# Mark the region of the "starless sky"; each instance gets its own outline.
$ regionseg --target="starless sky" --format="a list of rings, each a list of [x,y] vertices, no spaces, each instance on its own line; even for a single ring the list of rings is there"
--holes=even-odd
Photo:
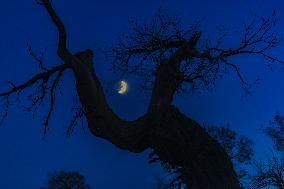
[[[0,188],[31,189],[41,186],[45,180],[48,172],[62,169],[80,171],[92,188],[117,189],[140,189],[151,188],[154,183],[154,177],[163,173],[157,164],[151,165],[147,163],[147,152],[140,154],[133,154],[118,149],[106,141],[93,137],[87,129],[77,128],[71,137],[65,137],[64,132],[70,116],[69,108],[77,103],[74,93],[74,82],[69,72],[62,84],[62,95],[57,102],[57,110],[52,120],[47,137],[42,141],[43,130],[42,125],[47,105],[42,108],[33,120],[31,115],[21,110],[20,106],[14,105],[11,110],[8,118],[0,129]],[[68,45],[71,51],[75,52],[89,48],[94,49],[94,59],[96,71],[104,86],[109,103],[116,113],[126,119],[134,119],[146,111],[149,98],[149,94],[140,92],[137,87],[137,79],[123,78],[128,80],[130,87],[127,95],[118,95],[113,85],[107,85],[115,78],[109,70],[109,60],[99,51],[100,47],[115,43],[120,33],[127,32],[127,26],[128,18],[137,18],[140,22],[150,17],[161,6],[182,18],[184,28],[198,19],[202,19],[203,37],[216,36],[217,27],[223,25],[229,27],[231,32],[225,44],[233,46],[240,35],[242,21],[251,19],[254,14],[261,15],[270,15],[275,8],[278,14],[279,22],[276,29],[284,35],[284,14],[282,10],[284,6],[284,2],[279,0],[195,0],[106,0],[102,1],[84,0],[53,0],[54,7],[65,24],[68,35]],[[174,102],[184,113],[202,124],[230,125],[235,130],[249,137],[255,141],[257,155],[261,158],[271,147],[269,142],[259,130],[260,126],[267,124],[273,117],[276,111],[284,112],[283,90],[284,73],[278,65],[270,72],[265,65],[264,59],[256,58],[241,57],[234,59],[240,67],[248,81],[253,81],[259,74],[261,77],[260,84],[254,85],[251,91],[251,96],[242,97],[243,92],[235,74],[230,74],[217,82],[213,91],[201,91],[197,94],[191,94],[176,97]],[[1,25],[0,36],[0,62],[1,66],[0,89],[8,88],[7,81],[14,81],[18,83],[27,79],[38,70],[36,64],[26,51],[26,42],[30,43],[36,52],[46,49],[46,56],[45,61],[48,67],[61,63],[56,54],[57,32],[46,12],[32,0],[10,0],[0,2],[0,21]],[[271,52],[284,60],[283,45]],[[27,102],[23,97],[23,103]]]

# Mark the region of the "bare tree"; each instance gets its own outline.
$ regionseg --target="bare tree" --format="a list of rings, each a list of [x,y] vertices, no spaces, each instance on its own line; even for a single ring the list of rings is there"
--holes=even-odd
[[[274,144],[275,149],[278,151],[284,151],[284,118],[278,111],[274,117],[273,121],[270,122],[270,126],[267,127],[263,129],[264,133],[268,136],[270,137]]]
[[[5,101],[3,116],[7,115],[10,101],[12,96],[32,86],[39,85],[32,98],[31,109],[38,107],[45,98],[49,98],[49,108],[44,121],[45,134],[48,127],[49,121],[55,109],[55,102],[58,84],[67,69],[72,71],[76,82],[76,91],[81,105],[70,124],[72,129],[77,119],[82,117],[86,118],[90,132],[95,136],[107,140],[117,147],[132,152],[139,153],[151,148],[151,161],[159,161],[165,167],[175,171],[180,174],[175,180],[185,184],[187,188],[194,189],[216,188],[221,189],[239,189],[240,185],[232,164],[228,155],[218,143],[210,137],[204,129],[198,123],[181,113],[172,103],[175,93],[186,83],[195,86],[209,85],[222,74],[225,68],[234,70],[243,85],[249,85],[244,79],[237,65],[231,62],[231,58],[238,55],[258,55],[275,62],[283,62],[269,55],[269,50],[278,45],[279,39],[272,29],[275,22],[274,15],[246,25],[243,36],[238,46],[226,49],[221,47],[222,36],[214,46],[208,42],[204,46],[200,46],[201,34],[197,26],[185,31],[178,27],[178,21],[160,13],[155,16],[152,24],[140,26],[134,22],[133,33],[117,46],[113,48],[114,66],[127,73],[144,73],[145,68],[150,68],[145,77],[150,77],[153,81],[151,87],[152,91],[150,103],[146,113],[136,120],[130,121],[123,120],[114,113],[106,102],[105,96],[93,64],[93,50],[87,49],[73,54],[67,46],[67,35],[64,25],[53,8],[50,0],[37,0],[38,4],[44,7],[58,31],[58,41],[57,54],[63,63],[51,68],[45,68],[41,60],[37,58],[42,71],[23,83],[19,84],[10,83],[12,88],[0,94]]]
[[[46,186],[39,188],[42,189],[90,189],[90,187],[86,184],[85,183],[84,178],[80,173],[76,172],[65,171],[61,171],[59,172],[53,172],[48,174],[48,180]]]
[[[253,188],[267,188],[274,187],[278,189],[284,189],[284,154],[283,156],[284,148],[284,120],[283,116],[279,113],[277,113],[274,117],[273,121],[271,121],[269,126],[264,128],[263,130],[266,135],[270,137],[270,138],[273,142],[273,146],[275,150],[271,153],[272,155],[271,157],[269,156],[264,160],[261,162],[255,162],[254,166],[255,170],[255,174],[251,179],[251,184]]]
[[[256,162],[254,166],[256,172],[254,176],[251,179],[251,188],[257,188],[255,189],[264,188],[270,189],[269,188],[273,187],[277,189],[284,189],[284,162],[283,155],[278,152],[272,154],[274,155],[263,162]]]

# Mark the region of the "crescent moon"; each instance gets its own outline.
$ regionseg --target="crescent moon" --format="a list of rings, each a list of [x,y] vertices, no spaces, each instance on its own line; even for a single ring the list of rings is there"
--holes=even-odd
[[[118,91],[119,94],[125,94],[126,93],[128,89],[128,85],[126,81],[120,81],[120,87]]]

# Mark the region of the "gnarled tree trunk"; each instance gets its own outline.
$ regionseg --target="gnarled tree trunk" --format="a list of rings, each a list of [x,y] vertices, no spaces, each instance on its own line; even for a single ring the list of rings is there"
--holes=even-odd
[[[127,122],[121,119],[114,114],[107,104],[99,81],[92,66],[92,53],[89,49],[85,51],[77,54],[72,66],[76,79],[77,91],[87,119],[89,128],[94,135],[105,139],[111,142],[118,147],[135,153],[142,152],[150,147],[157,156],[159,160],[180,168],[182,176],[181,178],[189,189],[239,189],[240,185],[230,160],[228,156],[217,142],[211,138],[199,124],[187,117],[170,104],[172,100],[172,93],[164,90],[176,90],[174,84],[178,82],[173,80],[169,81],[169,71],[166,66],[160,68],[154,87],[150,107],[145,115],[135,121]],[[160,73],[162,76],[166,72],[168,77],[159,76]],[[163,86],[167,83],[167,87]]]

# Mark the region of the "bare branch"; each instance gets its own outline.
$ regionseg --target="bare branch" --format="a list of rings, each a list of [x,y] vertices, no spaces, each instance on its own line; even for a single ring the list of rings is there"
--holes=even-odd
[[[32,93],[32,94],[28,96],[29,101],[30,99],[31,104],[28,106],[24,106],[24,108],[25,110],[30,112],[33,111],[33,117],[34,119],[34,114],[38,108],[39,108],[43,101],[46,94],[47,87],[46,84],[47,86],[47,81],[42,81],[39,86],[35,89],[34,93]]]
[[[23,90],[31,86],[37,82],[41,80],[43,81],[47,81],[50,77],[52,75],[56,72],[66,69],[69,66],[66,64],[61,64],[63,65],[56,66],[49,70],[35,75],[29,80],[19,85],[13,87],[9,90],[5,92],[0,93],[0,97],[7,96],[8,96],[15,93]]]
[[[40,54],[40,56],[37,56],[33,50],[30,44],[27,44],[28,52],[31,57],[38,63],[39,67],[41,70],[48,71],[48,70],[44,65],[43,61],[43,57],[44,55],[42,51]]]
[[[75,112],[72,119],[71,120],[67,128],[66,133],[69,136],[73,133],[74,129],[78,123],[79,120],[83,118],[84,114],[84,109],[81,107],[77,108],[74,108]]]
[[[240,71],[239,67],[234,64],[227,61],[226,59],[222,58],[221,60],[227,65],[233,68],[233,69],[237,74],[238,77],[242,83],[242,84],[247,85],[248,85],[248,84],[243,77],[240,72]]]
[[[221,27],[222,32],[215,45],[211,45],[207,42],[204,48],[199,49],[197,43],[200,38],[200,32],[198,32],[198,25],[186,31],[181,29],[179,20],[174,17],[170,17],[164,12],[159,12],[150,24],[140,25],[135,22],[131,23],[132,34],[124,38],[117,46],[113,48],[114,66],[113,68],[123,73],[136,74],[146,80],[145,84],[154,78],[161,63],[166,62],[177,62],[180,69],[173,71],[178,78],[182,73],[183,81],[180,83],[188,83],[194,86],[209,86],[214,84],[215,80],[223,76],[225,72],[226,68],[231,68],[237,75],[242,85],[245,89],[253,83],[246,81],[243,76],[239,67],[231,63],[230,58],[241,55],[254,55],[261,56],[270,61],[278,63],[284,63],[284,61],[269,54],[269,51],[280,44],[281,38],[273,29],[277,21],[275,11],[271,15],[265,18],[255,18],[253,22],[244,25],[244,33],[238,46],[229,48],[222,48],[221,45],[226,36],[228,36],[228,31]],[[195,42],[190,45],[190,41],[195,39]]]
[[[56,89],[61,78],[63,74],[63,71],[65,70],[60,70],[57,75],[52,84],[50,91],[50,96],[49,109],[48,113],[45,118],[44,123],[44,136],[46,135],[49,123],[50,118],[54,110],[55,100],[55,95]]]
[[[261,188],[274,187],[278,189],[284,189],[284,160],[279,153],[277,156],[274,151],[271,158],[267,159],[267,162],[263,163],[259,162],[255,162],[254,166],[255,168],[256,173],[252,178],[252,182],[251,187],[257,189]]]
[[[182,46],[186,46],[188,42],[187,36],[193,37],[192,36],[197,30],[198,24],[195,25],[187,31],[182,31],[180,24],[180,20],[176,17],[169,16],[164,10],[159,9],[159,10],[154,16],[151,22],[147,24],[138,24],[135,20],[130,21],[130,28],[132,32],[128,35],[124,35],[121,39],[117,46],[113,47],[111,53],[110,51],[110,56],[114,58],[113,65],[114,69],[120,72],[127,72],[133,74],[143,75],[157,66],[162,62],[169,58],[167,53],[171,53]]]
[[[36,2],[40,5],[44,6],[47,11],[53,22],[56,26],[58,30],[58,37],[59,37],[57,53],[58,55],[63,61],[68,62],[69,59],[70,61],[71,54],[67,48],[67,38],[66,31],[64,25],[61,20],[57,15],[51,4],[51,0],[36,0]]]
[[[1,117],[1,123],[3,122],[4,118],[6,118],[8,114],[9,104],[10,106],[10,100],[9,100],[11,95],[18,94],[24,90],[34,85],[39,82],[41,82],[39,86],[36,90],[29,98],[31,102],[30,106],[26,107],[23,108],[28,111],[33,111],[33,115],[44,99],[47,90],[50,90],[51,95],[50,104],[50,109],[44,123],[44,126],[47,127],[48,125],[48,121],[50,117],[53,110],[54,99],[55,89],[58,84],[58,82],[63,72],[69,66],[66,64],[61,64],[63,65],[56,66],[50,69],[35,75],[30,79],[22,84],[16,85],[10,82],[12,88],[4,92],[0,93],[0,97],[5,98],[4,111]],[[58,71],[58,73],[57,77],[53,80],[53,83],[50,89],[46,86],[49,80],[53,74],[57,73]],[[43,133],[46,134],[46,131]]]

